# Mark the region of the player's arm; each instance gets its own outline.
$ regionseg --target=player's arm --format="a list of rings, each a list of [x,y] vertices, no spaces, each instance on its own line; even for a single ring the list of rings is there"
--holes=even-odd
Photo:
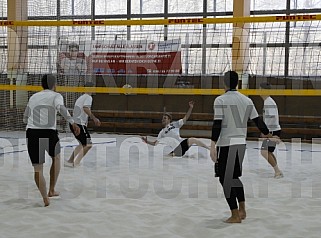
[[[59,110],[59,112],[72,126],[76,136],[80,134],[80,129],[79,127],[74,121],[66,107],[64,105],[60,105]]]
[[[258,117],[252,119],[252,120],[255,124],[256,126],[260,131],[263,135],[268,136],[270,134],[269,130],[261,117],[258,116]]]
[[[67,109],[64,105],[63,100],[63,98],[60,94],[56,96],[55,101],[55,106],[56,108],[59,112],[65,119],[67,121],[72,125],[74,131],[76,136],[80,134],[80,130],[79,126],[75,123],[72,117]]]
[[[261,117],[257,117],[252,119],[257,127],[261,132],[264,136],[262,137],[268,138],[272,139],[270,140],[277,142],[275,143],[280,143],[280,138],[277,136],[273,136],[269,131],[269,130]]]
[[[159,142],[156,140],[154,141],[148,140],[147,136],[143,137],[141,137],[144,142],[150,145],[154,146]]]
[[[24,112],[23,119],[23,121],[26,125],[28,123],[28,119],[30,115],[30,109],[28,105],[27,105]]]
[[[97,118],[95,116],[92,112],[90,108],[88,107],[83,107],[84,112],[93,120],[96,126],[100,126],[101,124],[100,120]]]
[[[211,158],[214,163],[218,162],[217,161],[217,152],[215,147],[216,145],[216,143],[220,135],[222,126],[222,120],[214,120],[212,128],[211,142],[210,155]]]
[[[262,117],[259,116],[252,101],[250,101],[251,103],[252,109],[251,113],[250,118],[255,124],[256,126],[261,132],[264,136],[262,137],[271,138],[273,137],[273,140],[278,143],[280,142],[280,140],[277,136],[273,136],[269,131],[269,130],[266,125],[262,118]]]
[[[186,114],[183,119],[184,125],[186,122],[189,118],[192,112],[194,104],[194,101],[190,101],[189,104],[189,108]]]
[[[218,158],[217,159],[216,143],[220,136],[222,127],[222,123],[224,116],[224,108],[227,108],[225,107],[223,99],[219,97],[214,100],[213,110],[214,108],[214,117],[212,129],[211,141],[210,156],[213,162],[216,163]]]

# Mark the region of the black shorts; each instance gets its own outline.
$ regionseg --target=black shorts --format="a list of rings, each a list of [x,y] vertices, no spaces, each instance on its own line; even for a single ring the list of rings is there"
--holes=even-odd
[[[268,150],[270,152],[274,152],[276,147],[276,142],[272,141],[268,139],[265,139],[262,144],[261,149],[262,150]],[[276,136],[280,137],[281,133],[281,130],[276,131],[270,132],[272,135],[276,135]]]
[[[32,164],[41,164],[45,163],[45,151],[47,151],[50,156],[54,157],[61,153],[60,152],[61,150],[59,141],[58,132],[57,130],[47,129],[32,129],[28,128],[26,132],[27,143],[28,153]]]
[[[69,124],[70,128],[70,129],[74,135],[77,140],[78,140],[81,145],[86,146],[88,144],[92,144],[91,137],[86,126],[80,124],[76,124],[79,126],[80,130],[80,134],[77,136],[76,136],[72,126],[73,125]]]
[[[217,164],[215,164],[215,176],[218,177],[225,177],[225,174],[228,173],[228,176],[233,176],[233,179],[237,179],[237,178],[242,176],[242,165],[245,153],[246,148],[246,144],[238,144],[240,145],[236,145],[217,147],[217,153],[218,157]]]
[[[189,148],[188,143],[188,139],[184,139],[171,153],[174,153],[175,156],[183,156]]]

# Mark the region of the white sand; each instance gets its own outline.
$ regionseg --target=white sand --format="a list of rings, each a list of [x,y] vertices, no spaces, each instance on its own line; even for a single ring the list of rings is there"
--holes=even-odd
[[[223,222],[230,214],[217,178],[213,178],[213,166],[208,153],[205,149],[192,146],[190,153],[191,158],[164,159],[159,151],[154,154],[153,147],[143,144],[138,137],[103,134],[92,134],[95,146],[84,159],[81,166],[75,169],[62,167],[57,187],[61,194],[59,198],[51,199],[51,205],[45,208],[33,179],[33,169],[29,161],[24,139],[7,141],[10,134],[1,132],[0,153],[0,237],[140,237],[208,237],[298,237],[319,237],[321,229],[321,144],[280,144],[277,151],[279,165],[286,177],[274,180],[272,169],[259,154],[259,142],[249,142],[244,166],[242,180],[245,186],[248,218],[240,224],[227,224]],[[73,149],[67,145],[77,145],[76,141],[66,140],[62,142],[63,148],[62,159],[67,159]],[[50,158],[46,158],[45,175],[48,183]],[[10,136],[24,138],[24,133],[14,133]],[[21,146],[10,147],[10,143]],[[208,145],[210,140],[204,140]]]

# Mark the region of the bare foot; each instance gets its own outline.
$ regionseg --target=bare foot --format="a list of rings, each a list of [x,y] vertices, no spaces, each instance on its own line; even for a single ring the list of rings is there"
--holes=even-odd
[[[48,197],[44,198],[43,197],[44,205],[46,207],[50,205],[50,201]]]
[[[274,175],[275,180],[276,179],[284,178],[283,177],[283,173],[281,172],[277,173]]]
[[[59,194],[61,193],[54,191],[49,191],[48,194],[49,197],[53,197],[61,195]]]
[[[240,209],[239,212],[240,219],[242,220],[246,219],[246,211],[242,209]]]
[[[241,223],[242,222],[240,217],[236,217],[232,216],[225,221],[227,223]]]

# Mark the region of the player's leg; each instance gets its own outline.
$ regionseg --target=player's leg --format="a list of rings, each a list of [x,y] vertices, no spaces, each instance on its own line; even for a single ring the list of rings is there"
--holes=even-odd
[[[245,199],[241,200],[241,194],[244,198],[244,191],[242,182],[238,178],[241,173],[240,168],[240,164],[238,160],[237,153],[237,149],[232,146],[227,146],[223,147],[218,147],[218,166],[217,175],[219,176],[219,180],[223,188],[224,195],[231,211],[231,216],[224,222],[231,223],[241,223],[241,218],[239,213],[238,204],[237,202],[244,202],[244,209],[245,207]],[[234,170],[237,168],[237,171]]]
[[[79,165],[81,161],[88,152],[92,147],[92,144],[91,137],[86,126],[83,125],[81,129],[81,132],[78,138],[80,145],[81,143],[81,148],[78,153],[74,158],[74,166],[78,166]]]
[[[47,138],[47,141],[44,137],[43,139],[43,134],[47,134],[42,131],[43,130],[27,129],[26,133],[28,154],[34,169],[34,180],[38,189],[39,190],[44,202],[44,205],[47,206],[51,203],[50,202],[47,194],[46,183],[45,179],[43,175],[43,164],[45,161],[45,149],[46,143],[49,143]]]
[[[48,194],[49,197],[58,196],[59,196],[59,194],[55,189],[55,188],[60,171],[61,165],[60,155],[61,149],[58,135],[57,131],[52,131],[51,135],[50,136],[49,146],[49,150],[48,152],[52,159],[52,164],[50,170],[50,182]]]
[[[274,178],[280,178],[284,176],[278,166],[276,157],[275,157],[274,153],[273,153],[276,147],[276,143],[267,139],[263,141],[261,149],[261,155],[264,157],[274,170],[275,174]]]
[[[40,193],[43,199],[44,203],[45,206],[49,206],[50,202],[47,193],[46,182],[44,177],[43,174],[43,164],[35,164],[34,166],[33,164],[34,170],[34,179]]]
[[[79,144],[73,151],[70,157],[67,161],[64,162],[64,165],[67,167],[74,167],[76,158],[81,154],[83,153],[83,144],[86,144],[86,137],[85,132],[83,128],[83,125],[78,124],[78,125],[80,129],[80,133],[79,135],[75,135],[75,133],[71,124],[69,125],[71,132],[72,132],[79,143]]]
[[[246,212],[245,205],[245,201],[241,202],[239,202],[239,215],[242,220],[246,219]]]
[[[185,140],[181,141],[179,145],[170,153],[168,154],[171,156],[183,156],[189,148],[188,143],[188,139],[183,139]]]
[[[77,155],[77,156],[74,161],[74,165],[76,166],[80,164],[81,161],[88,152],[92,147],[92,144],[87,144],[89,145],[81,145],[82,149],[81,150]]]
[[[74,165],[75,158],[76,158],[81,151],[82,151],[83,147],[80,143],[79,145],[77,145],[75,149],[73,151],[69,159],[65,162],[65,166],[68,166],[73,167]]]
[[[239,207],[239,215],[241,219],[242,220],[246,219],[245,197],[244,191],[244,187],[242,182],[239,177],[240,176],[242,175],[242,164],[244,159],[246,147],[246,145],[236,145],[237,151],[236,156],[237,154],[236,162],[235,171],[237,171],[233,178],[234,178],[234,182],[236,183],[235,190],[236,188],[236,196],[238,201]]]
[[[49,197],[59,196],[59,192],[56,191],[55,188],[59,175],[60,171],[61,163],[60,156],[58,155],[54,157],[52,157],[52,164],[50,170],[50,182],[48,194]]]
[[[190,148],[193,144],[197,144],[196,145],[207,149],[210,150],[210,147],[208,146],[204,143],[198,139],[192,137],[188,139],[188,145]]]

